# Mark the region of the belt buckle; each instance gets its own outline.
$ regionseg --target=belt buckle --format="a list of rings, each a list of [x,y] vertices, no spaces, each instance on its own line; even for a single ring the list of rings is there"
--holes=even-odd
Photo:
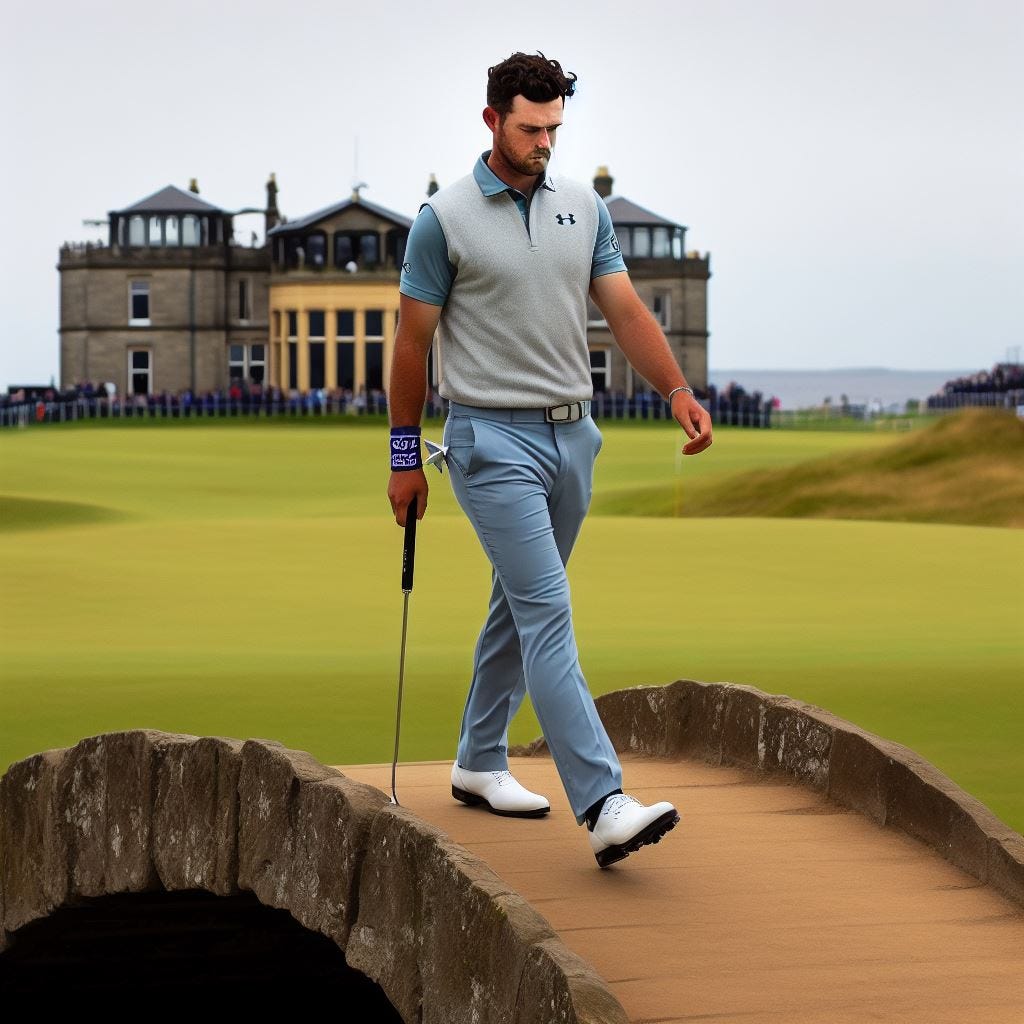
[[[549,407],[545,409],[545,417],[547,422],[552,423],[572,422],[577,419],[581,418],[581,406],[579,402],[565,404],[553,407]],[[556,416],[555,414],[563,410],[565,411],[565,416]]]

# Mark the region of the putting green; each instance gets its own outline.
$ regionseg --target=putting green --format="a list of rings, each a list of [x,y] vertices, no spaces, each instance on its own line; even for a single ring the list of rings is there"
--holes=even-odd
[[[0,764],[101,731],[142,726],[195,733],[272,737],[335,764],[391,759],[402,605],[400,586],[401,533],[389,517],[381,431],[260,424],[252,427],[25,431],[0,438],[6,490],[17,497],[103,507],[130,519],[84,523],[58,516],[47,529],[0,532],[4,584],[0,606],[3,684],[0,688]],[[1013,529],[819,520],[593,518],[585,525],[570,567],[580,659],[594,692],[685,677],[740,682],[810,701],[920,752],[1020,831],[1024,825],[1021,736],[1024,717],[1021,597],[1013,569],[1024,554],[1024,534]],[[412,594],[401,754],[405,760],[452,757],[474,647],[489,589],[489,568],[444,479],[432,474],[430,510],[420,529],[415,590]],[[635,474],[638,452],[673,471],[677,431],[606,426],[597,486]],[[736,462],[769,450],[775,436],[798,462],[800,441],[834,437],[841,450],[886,443],[873,435],[791,435],[720,430],[713,450]],[[512,726],[512,742],[532,739],[540,730],[526,707]],[[720,472],[710,458],[687,460],[683,473]]]

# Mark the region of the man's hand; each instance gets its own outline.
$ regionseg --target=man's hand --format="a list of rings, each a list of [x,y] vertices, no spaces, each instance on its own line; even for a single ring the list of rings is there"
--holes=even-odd
[[[683,428],[691,440],[682,448],[682,453],[688,455],[696,454],[706,449],[712,442],[712,422],[709,414],[694,397],[684,392],[678,392],[673,396],[672,409],[673,415]]]
[[[422,519],[427,509],[428,484],[422,469],[391,473],[388,489],[388,494],[397,524],[401,527],[405,527],[408,507],[413,497],[417,498],[417,521]]]

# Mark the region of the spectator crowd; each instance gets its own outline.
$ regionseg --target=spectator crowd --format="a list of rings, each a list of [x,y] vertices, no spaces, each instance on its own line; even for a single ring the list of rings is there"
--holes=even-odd
[[[983,371],[967,376],[948,381],[943,387],[942,395],[989,393],[1004,393],[1008,391],[1024,389],[1024,365],[1017,363],[997,363],[991,371]]]
[[[386,414],[387,398],[381,389],[333,389],[287,390],[257,382],[233,381],[229,388],[194,393],[190,390],[120,395],[112,384],[86,380],[64,389],[53,387],[20,387],[0,396],[0,425],[79,419],[147,417],[151,418],[256,415],[306,416],[344,413],[349,415]],[[750,393],[735,382],[720,390],[714,385],[695,393],[717,424],[769,428],[773,409],[780,407],[777,399],[766,399],[759,390]],[[623,392],[601,392],[595,394],[591,409],[596,418],[625,419],[670,419],[670,410],[659,394],[643,390],[628,398]],[[444,415],[445,401],[430,389],[427,401],[427,417]]]
[[[983,371],[948,381],[940,391],[928,398],[927,408],[937,410],[958,408],[965,405],[1016,406],[1024,404],[1024,367],[1019,363],[996,363],[991,371]]]

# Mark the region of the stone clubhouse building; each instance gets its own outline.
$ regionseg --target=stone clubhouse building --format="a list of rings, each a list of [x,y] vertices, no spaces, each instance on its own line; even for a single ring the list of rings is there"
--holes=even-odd
[[[289,222],[278,211],[276,179],[269,176],[264,207],[227,211],[202,199],[194,178],[188,191],[170,185],[133,204],[108,213],[106,243],[66,243],[60,250],[60,376],[62,389],[86,380],[112,383],[121,395],[219,391],[235,383],[276,387],[285,392],[318,389],[341,395],[386,391],[399,309],[399,276],[412,219],[364,200],[357,189],[342,201]],[[662,327],[688,379],[699,389],[707,386],[707,283],[710,276],[710,255],[685,251],[685,227],[612,193],[613,178],[601,167],[593,185],[606,202],[635,287]],[[591,305],[588,338],[595,391],[630,396],[648,388],[625,361],[599,311]],[[264,242],[238,243],[233,218],[256,213],[264,216]],[[433,353],[430,380],[437,383]],[[439,187],[431,178],[428,196]]]

